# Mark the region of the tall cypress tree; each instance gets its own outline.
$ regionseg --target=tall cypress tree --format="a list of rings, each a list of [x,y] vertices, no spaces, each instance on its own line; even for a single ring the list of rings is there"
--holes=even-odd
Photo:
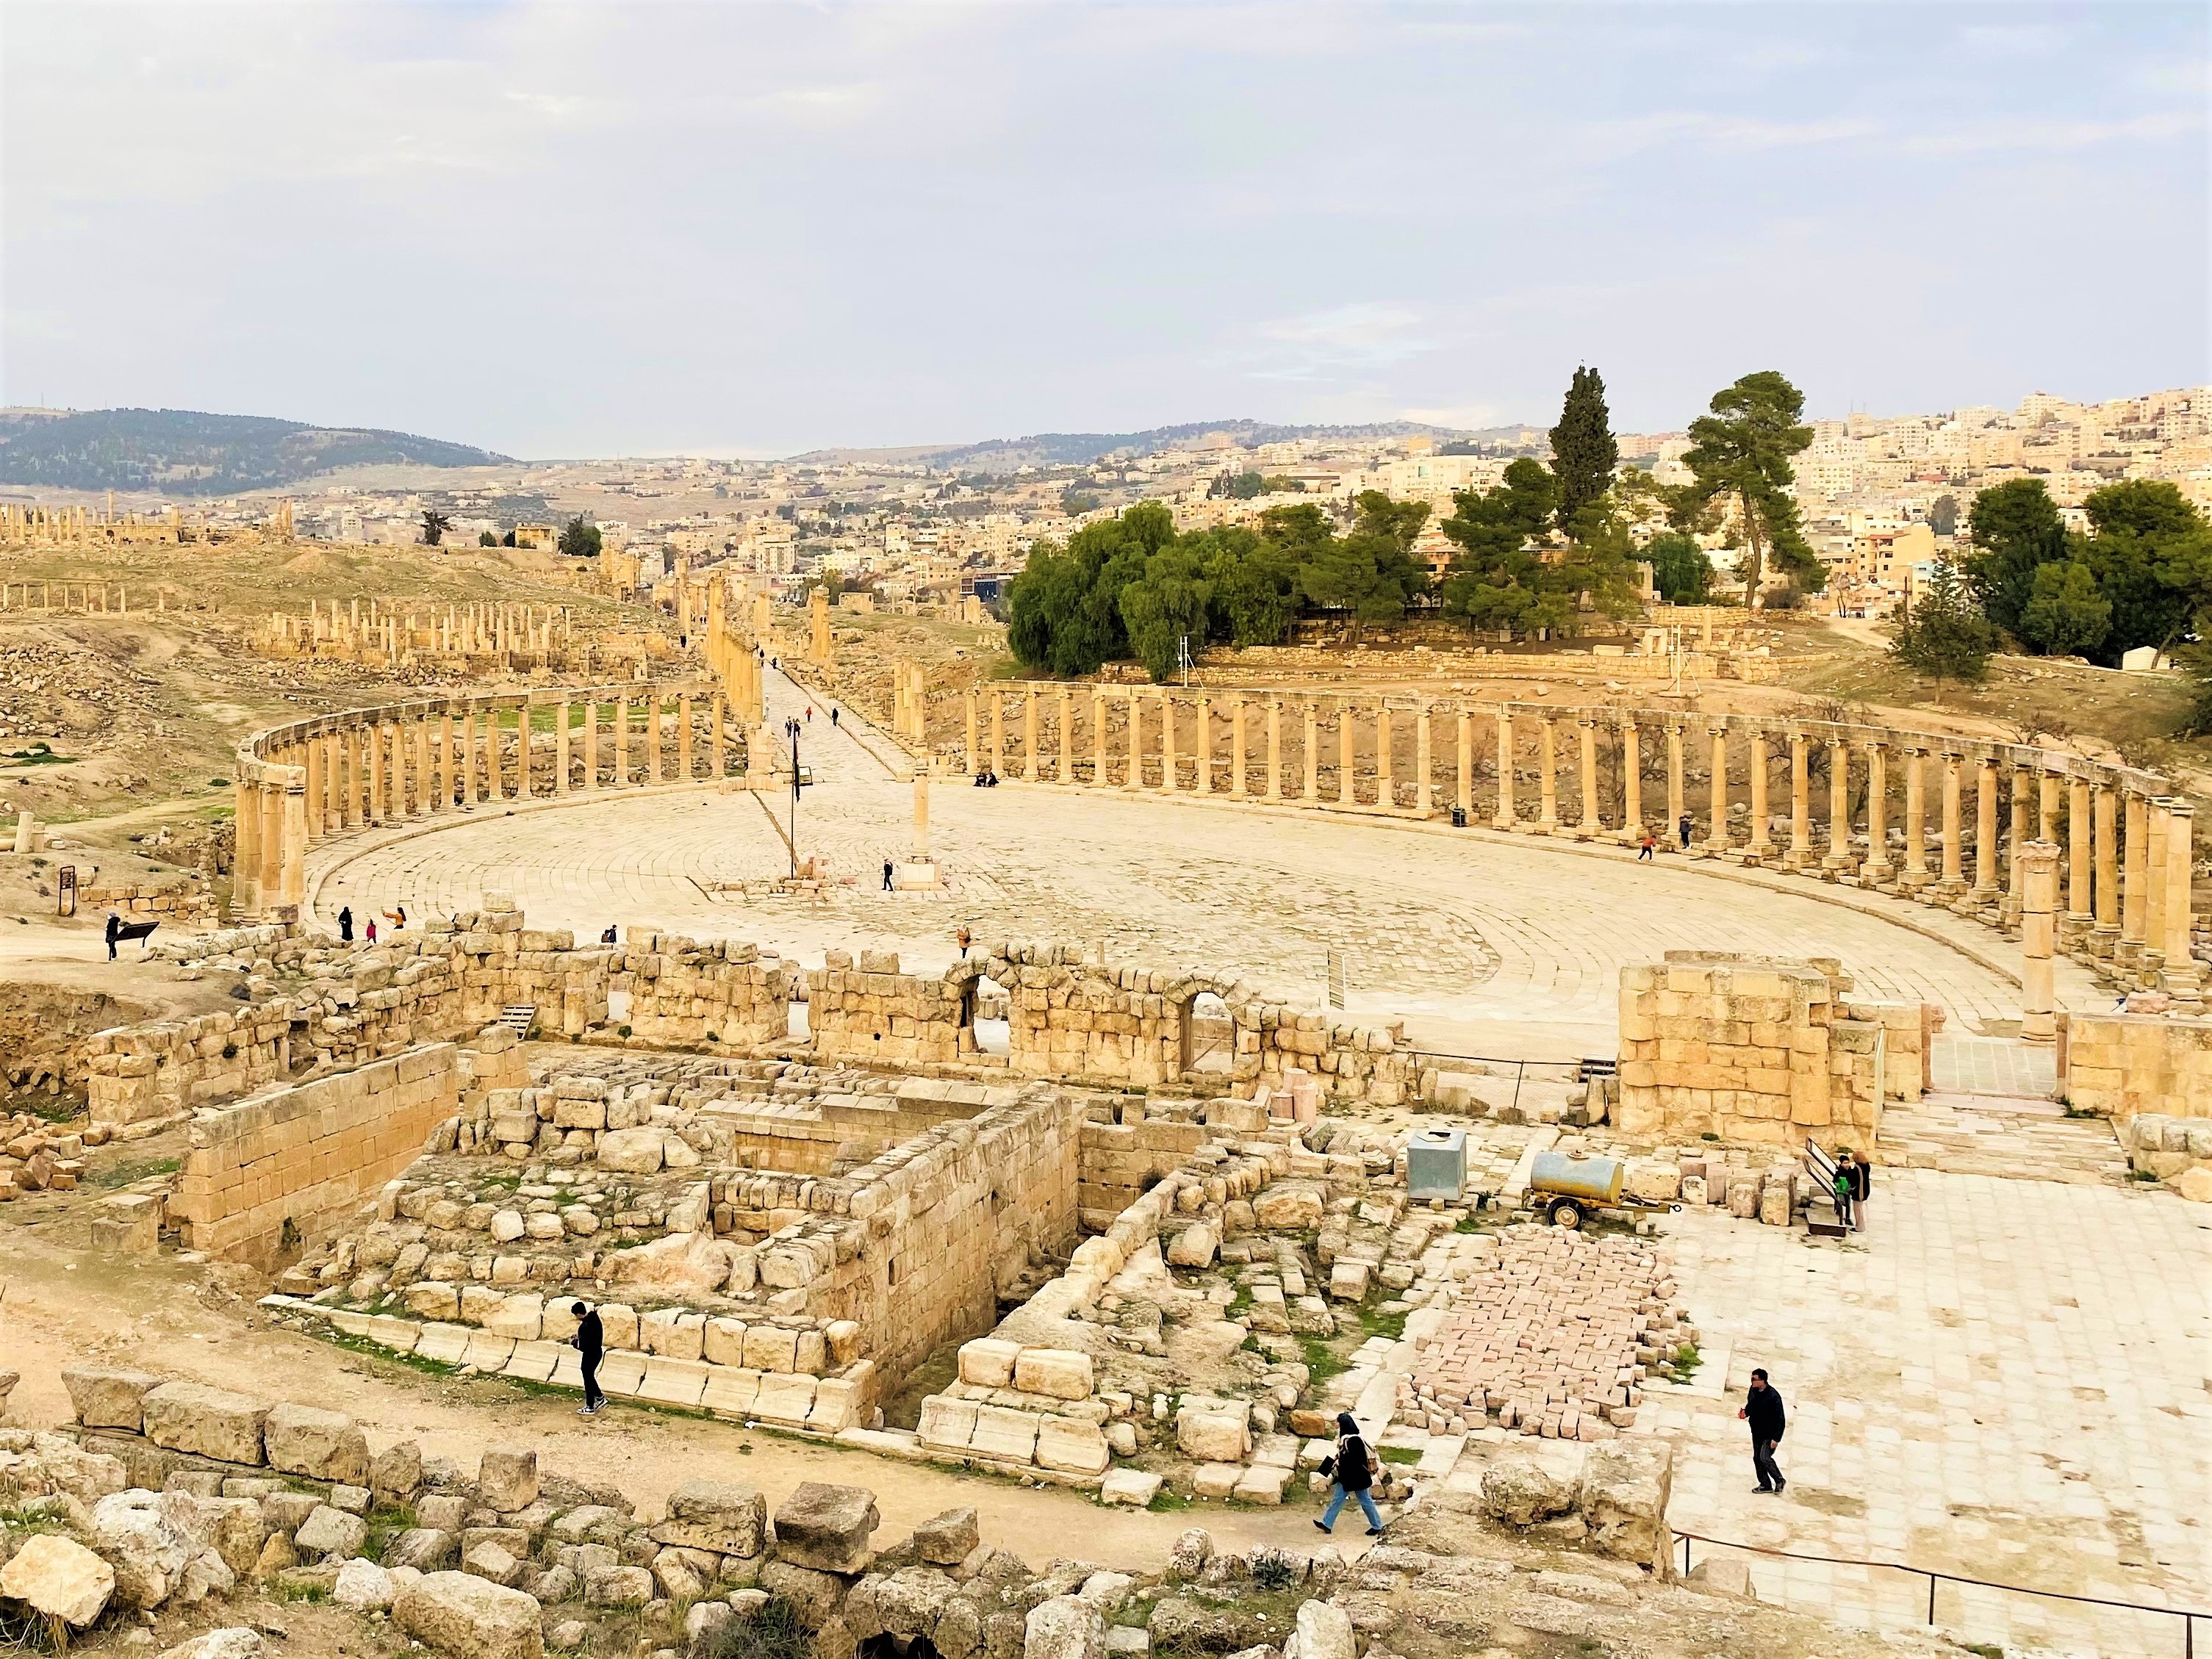
[[[1619,459],[1618,446],[1610,430],[1602,380],[1596,369],[1578,366],[1565,398],[1561,419],[1550,433],[1553,471],[1560,488],[1556,521],[1563,532],[1569,533],[1577,513],[1607,492]]]

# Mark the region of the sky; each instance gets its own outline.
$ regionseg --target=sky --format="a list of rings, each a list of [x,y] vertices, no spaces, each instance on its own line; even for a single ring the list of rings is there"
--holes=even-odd
[[[2210,9],[2200,4],[1797,3],[1267,4],[403,3],[7,1],[0,21],[0,403],[179,407],[404,429],[535,458],[678,453],[753,455],[1247,417],[1290,422],[1549,423],[1577,363],[1601,369],[1620,430],[1678,429],[1741,373],[1781,368],[1820,416],[2011,404],[2036,389],[2091,400],[2211,380]]]

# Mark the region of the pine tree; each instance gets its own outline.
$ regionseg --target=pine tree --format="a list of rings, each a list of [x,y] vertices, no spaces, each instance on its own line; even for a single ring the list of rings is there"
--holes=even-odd
[[[1578,366],[1565,398],[1559,423],[1550,430],[1553,471],[1559,483],[1558,524],[1562,532],[1571,534],[1577,514],[1606,493],[1619,459],[1618,446],[1611,432],[1602,380],[1596,369]]]
[[[1890,649],[1899,660],[1915,672],[1935,678],[1939,699],[1946,678],[1976,684],[1986,677],[1988,658],[1995,648],[1995,631],[1954,566],[1947,561],[1939,561],[1934,567],[1927,590],[1911,607],[1899,606],[1898,635]]]

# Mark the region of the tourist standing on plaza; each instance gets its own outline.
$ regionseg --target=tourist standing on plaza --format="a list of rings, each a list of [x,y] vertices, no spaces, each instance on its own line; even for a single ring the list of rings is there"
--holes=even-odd
[[[580,1300],[572,1304],[572,1312],[580,1321],[571,1344],[579,1350],[585,1401],[578,1414],[595,1414],[606,1398],[599,1388],[596,1373],[604,1349],[603,1325],[599,1313]]]
[[[108,959],[112,961],[117,959],[117,944],[121,927],[119,915],[112,909],[107,915],[105,926],[105,941],[106,945]]]
[[[1780,1494],[1788,1484],[1774,1457],[1786,1428],[1786,1413],[1782,1395],[1771,1384],[1765,1369],[1753,1370],[1747,1398],[1738,1416],[1748,1423],[1753,1440],[1754,1465],[1759,1483],[1758,1492]]]
[[[1356,1419],[1348,1413],[1340,1413],[1337,1419],[1339,1436],[1334,1453],[1320,1465],[1321,1472],[1334,1481],[1331,1497],[1323,1516],[1314,1522],[1318,1529],[1329,1534],[1347,1498],[1356,1500],[1370,1522],[1368,1536],[1382,1536],[1382,1521],[1370,1495],[1373,1471],[1371,1460]]]
[[[894,863],[887,859],[883,865],[883,890],[889,891],[893,890]]]
[[[1853,1170],[1854,1158],[1850,1148],[1842,1148],[1839,1153],[1833,1180],[1833,1194],[1838,1224],[1848,1229],[1854,1227],[1853,1206],[1856,1194],[1856,1178]]]
[[[1692,837],[1693,822],[1691,814],[1685,812],[1680,817],[1678,827],[1680,847],[1685,851],[1689,849]]]
[[[365,927],[365,936],[367,943],[373,945],[377,942],[377,927],[375,920],[373,915],[367,921]]]
[[[1846,1149],[1844,1156],[1852,1179],[1853,1194],[1853,1224],[1856,1230],[1863,1230],[1864,1206],[1870,1192],[1871,1180],[1871,1168],[1868,1161],[1857,1159]]]
[[[354,939],[354,919],[349,906],[342,907],[337,918],[341,943],[351,944]]]
[[[833,727],[838,726],[840,720],[840,710],[834,705],[830,709],[830,719]]]

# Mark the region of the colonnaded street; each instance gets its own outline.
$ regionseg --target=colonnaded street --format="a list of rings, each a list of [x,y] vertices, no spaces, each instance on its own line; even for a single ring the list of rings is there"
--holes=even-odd
[[[896,948],[908,970],[936,971],[957,955],[957,927],[984,941],[1078,940],[1120,961],[1235,968],[1273,995],[1318,1003],[1329,951],[1348,953],[1352,1012],[1406,1018],[1419,1041],[1461,1051],[1531,1059],[1607,1051],[1616,1034],[1619,968],[1678,949],[1838,957],[1868,995],[1936,1003],[1960,1036],[2018,1018],[2018,944],[1949,913],[1838,885],[1813,896],[1802,880],[1674,858],[1639,865],[1626,849],[1224,802],[1204,804],[1009,781],[988,791],[942,780],[932,788],[930,842],[946,884],[937,893],[884,893],[880,866],[911,852],[913,787],[895,777],[889,744],[864,727],[830,725],[828,706],[778,675],[769,677],[769,726],[806,714],[800,754],[814,781],[799,804],[797,850],[854,881],[822,899],[717,891],[717,886],[785,874],[788,790],[761,794],[680,788],[562,805],[479,805],[435,827],[346,831],[317,843],[308,866],[316,915],[330,926],[339,911],[444,915],[476,908],[487,889],[512,892],[533,924],[594,936],[611,924],[747,939],[813,961],[826,949]],[[2057,963],[2060,1005],[2103,1007],[2109,1000],[2074,963]]]

